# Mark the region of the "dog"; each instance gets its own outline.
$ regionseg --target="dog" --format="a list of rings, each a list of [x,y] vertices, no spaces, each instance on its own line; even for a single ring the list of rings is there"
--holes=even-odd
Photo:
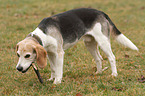
[[[64,50],[65,50],[71,47],[76,44],[79,40],[83,39],[84,43],[86,47],[93,57],[97,65],[97,72],[95,73],[102,73],[102,62],[101,62],[103,58],[101,56],[98,49],[99,47],[104,51],[108,58],[111,65],[112,74],[113,76],[117,76],[118,75],[116,65],[115,57],[113,53],[112,52],[110,41],[110,35],[123,45],[138,51],[138,48],[126,37],[119,31],[111,20],[106,13],[90,8],[78,8],[80,9],[75,9],[71,10],[49,17],[43,19],[35,30],[29,34],[28,35],[25,39],[19,42],[16,46],[17,54],[19,58],[18,63],[16,67],[17,70],[23,73],[24,73],[28,70],[32,63],[36,61],[38,65],[39,68],[44,68],[47,64],[47,58],[49,59],[50,63],[51,72],[51,76],[49,80],[51,80],[55,79],[53,83],[56,84],[61,83],[61,82],[63,75],[63,68]]]

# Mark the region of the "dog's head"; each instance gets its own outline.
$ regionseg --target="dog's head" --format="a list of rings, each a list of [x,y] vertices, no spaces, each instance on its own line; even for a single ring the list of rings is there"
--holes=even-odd
[[[40,68],[44,68],[47,64],[47,53],[43,47],[41,45],[34,41],[29,39],[24,39],[24,40],[18,43],[16,47],[16,50],[18,58],[19,58],[17,66],[16,65],[17,70],[23,73],[25,73],[30,67],[32,63],[36,60],[37,63]]]

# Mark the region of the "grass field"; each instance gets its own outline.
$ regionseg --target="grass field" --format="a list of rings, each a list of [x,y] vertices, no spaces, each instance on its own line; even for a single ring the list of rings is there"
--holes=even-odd
[[[0,92],[1,96],[27,96],[25,95],[34,96],[50,96],[48,95],[57,96],[63,95],[74,96],[107,96],[143,96],[145,93],[145,83],[138,82],[138,78],[140,78],[142,74],[145,76],[145,39],[145,0],[90,0],[0,0]],[[111,70],[110,65],[106,57],[102,51],[101,52],[104,59],[103,62],[103,67],[109,66],[109,69],[105,71],[100,75],[95,75],[96,67],[95,61],[89,53],[85,48],[83,42],[81,41],[76,45],[72,48],[65,51],[64,66],[64,76],[61,84],[55,85],[54,86],[53,82],[46,81],[50,76],[50,69],[49,62],[47,67],[43,70],[39,70],[42,77],[44,81],[44,84],[40,84],[32,68],[25,74],[19,73],[16,69],[16,65],[18,59],[15,52],[15,47],[18,42],[26,37],[28,33],[34,30],[43,18],[49,16],[72,9],[83,7],[89,7],[104,11],[109,15],[112,20],[124,35],[126,35],[130,40],[136,44],[140,51],[138,52],[126,48],[121,45],[117,44],[115,40],[111,40],[112,48],[114,55],[115,53],[116,58],[118,73],[118,78],[111,77]]]

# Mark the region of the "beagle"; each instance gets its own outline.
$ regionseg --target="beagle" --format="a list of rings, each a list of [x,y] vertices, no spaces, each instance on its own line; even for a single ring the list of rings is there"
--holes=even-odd
[[[55,79],[54,84],[62,83],[61,82],[63,75],[63,68],[64,50],[65,50],[71,47],[75,44],[81,39],[83,39],[85,45],[88,50],[94,58],[96,62],[97,66],[97,72],[95,73],[102,73],[102,64],[101,60],[102,58],[99,52],[98,47],[99,47],[104,51],[108,58],[111,65],[112,75],[114,76],[118,76],[117,71],[115,57],[113,53],[112,53],[110,41],[110,35],[112,35],[117,41],[126,46],[134,50],[138,50],[138,48],[126,37],[119,31],[109,17],[104,12],[89,8],[82,8],[78,9],[75,9],[62,13],[49,17],[43,19],[35,30],[29,34],[26,38],[18,43],[16,48],[18,57],[19,57],[18,63],[16,67],[18,71],[24,73],[28,70],[32,63],[36,60],[38,67],[43,68],[47,65],[47,56],[50,62],[51,74],[51,78],[48,80],[52,80]]]

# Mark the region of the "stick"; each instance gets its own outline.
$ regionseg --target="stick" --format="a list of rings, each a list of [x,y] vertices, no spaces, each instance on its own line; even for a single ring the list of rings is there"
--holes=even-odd
[[[32,66],[41,84],[42,82],[43,84],[43,80],[40,75],[39,71],[35,65],[35,64],[32,63]]]

